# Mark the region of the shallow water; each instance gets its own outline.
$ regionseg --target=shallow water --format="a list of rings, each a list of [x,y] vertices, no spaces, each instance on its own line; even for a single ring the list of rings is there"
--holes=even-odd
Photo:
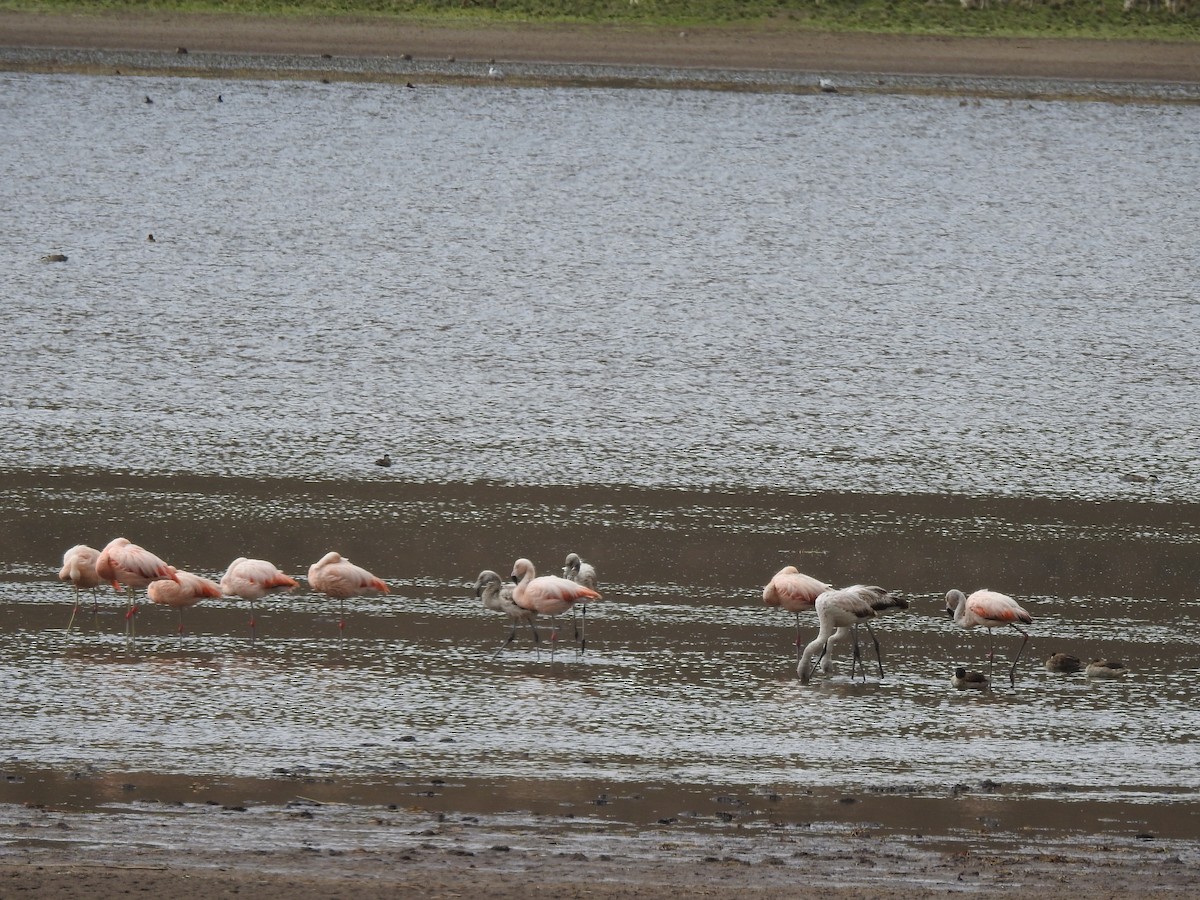
[[[1198,373],[1188,362],[1197,321],[1191,246],[1199,172],[1194,110],[1150,105],[960,102],[946,98],[448,88],[0,75],[4,198],[0,533],[8,550],[0,574],[0,679],[11,702],[4,738],[14,778],[0,796],[87,804],[212,791],[235,803],[313,794],[347,802],[585,811],[648,822],[677,815],[876,820],[915,830],[991,828],[1194,835],[1198,807],[1196,582]],[[131,646],[112,592],[67,635],[70,592],[52,578],[63,549],[121,533],[181,567],[216,577],[236,555],[265,556],[296,576],[334,547],[392,584],[390,597],[354,602],[343,641],[331,606],[306,591],[265,604],[259,642],[249,646],[246,608],[221,600],[190,610],[180,639],[173,614],[144,608]],[[867,580],[905,592],[913,609],[878,624],[886,675],[796,682],[793,619],[761,605],[761,586],[787,562],[836,584]],[[572,549],[598,565],[605,601],[588,608],[588,651],[530,652],[527,635],[493,661],[506,629],[469,595],[476,573],[526,556],[553,572]],[[987,634],[958,632],[942,613],[945,590],[985,586],[1014,594],[1035,617],[1014,689],[1000,675],[1020,636],[998,634],[996,689],[966,696],[948,687],[954,665],[983,665]],[[1057,650],[1126,660],[1133,673],[1114,684],[1044,673],[1040,661]],[[1145,154],[1147,134],[1173,155]]]

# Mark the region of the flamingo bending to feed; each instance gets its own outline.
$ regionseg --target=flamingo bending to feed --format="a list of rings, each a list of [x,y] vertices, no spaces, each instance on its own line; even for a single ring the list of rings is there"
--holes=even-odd
[[[493,660],[515,640],[518,625],[522,623],[528,624],[533,635],[534,645],[539,641],[534,621],[536,613],[518,606],[514,599],[515,584],[503,582],[499,574],[491,570],[485,570],[480,573],[474,586],[475,596],[480,598],[485,608],[504,614],[511,620],[511,628],[508,637],[492,655]]]
[[[876,617],[876,613],[869,602],[857,593],[844,590],[827,590],[817,597],[814,605],[816,610],[820,627],[817,637],[804,648],[797,670],[801,683],[807,684],[811,678],[813,654],[824,654],[831,639],[838,630],[856,627],[861,622],[866,624],[870,632],[869,620]],[[854,664],[862,662],[855,641],[850,678],[854,677]],[[862,673],[865,681],[865,665]]]
[[[216,582],[183,570],[171,568],[177,580],[161,580],[153,582],[147,586],[147,595],[153,603],[177,609],[179,613],[178,634],[182,637],[184,632],[183,611],[195,605],[205,598],[218,598],[222,596],[221,588]]]
[[[308,583],[312,589],[340,600],[339,639],[344,635],[345,621],[345,599],[361,596],[372,596],[389,593],[388,585],[365,569],[353,564],[338,553],[330,551],[308,569]]]
[[[909,609],[909,604],[906,599],[879,586],[856,584],[843,589],[846,592],[853,594],[869,604],[878,617],[887,613]],[[868,623],[867,627],[876,649],[877,665],[880,679],[884,677],[882,665],[880,645]],[[857,624],[854,628],[855,654],[862,661],[857,646]],[[835,637],[834,642],[842,635],[839,631],[839,637]]]
[[[99,550],[80,543],[64,552],[62,567],[58,574],[59,580],[72,583],[74,595],[74,605],[66,630],[70,632],[80,606],[80,592],[85,589],[92,593],[94,615],[97,609],[96,590],[104,581],[96,571],[96,562],[100,554]]]
[[[111,540],[96,558],[96,570],[101,579],[112,584],[114,590],[120,592],[123,585],[127,594],[129,607],[126,616],[126,639],[131,641],[135,633],[133,618],[139,609],[134,599],[136,588],[145,588],[154,582],[162,580],[178,581],[174,569],[152,553],[122,537]]]
[[[549,615],[552,620],[552,661],[556,650],[557,636],[557,616],[573,606],[575,602],[601,599],[601,595],[594,590],[567,579],[551,575],[538,577],[532,561],[521,557],[515,562],[511,578],[517,584],[512,595],[517,606],[540,615]]]
[[[298,584],[296,580],[288,576],[268,561],[241,557],[231,563],[221,580],[220,587],[225,596],[248,600],[251,606],[250,630],[251,634],[251,645],[255,640],[256,617],[255,606],[256,602],[268,594],[293,590]]]
[[[946,613],[959,625],[965,628],[980,626],[988,628],[990,637],[989,658],[989,676],[991,672],[994,655],[994,628],[1011,627],[1023,635],[1023,640],[1010,668],[1010,686],[1015,686],[1015,669],[1030,636],[1017,623],[1030,624],[1034,620],[1012,597],[989,590],[979,590],[967,596],[957,589],[953,589],[946,594]]]
[[[571,552],[566,557],[562,577],[595,591],[598,591],[598,578],[594,566],[583,561],[577,553]],[[572,605],[572,613],[575,637],[579,642],[581,653],[586,647],[586,615],[587,605],[586,601],[577,603],[581,611],[579,624],[574,623],[576,606]]]

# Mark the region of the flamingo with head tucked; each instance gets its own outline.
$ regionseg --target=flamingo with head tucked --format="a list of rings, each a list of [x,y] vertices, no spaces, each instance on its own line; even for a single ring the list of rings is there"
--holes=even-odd
[[[177,609],[179,614],[178,634],[182,637],[184,632],[183,617],[184,610],[195,605],[205,598],[218,598],[223,595],[220,586],[211,580],[183,570],[172,568],[177,580],[161,580],[153,582],[147,586],[147,595],[153,603]]]
[[[989,676],[991,672],[994,655],[994,628],[1011,627],[1023,635],[1023,640],[1010,668],[1010,686],[1015,686],[1015,668],[1030,637],[1019,625],[1032,623],[1032,617],[1013,598],[998,592],[987,590],[979,590],[967,596],[957,589],[952,589],[946,595],[946,613],[959,625],[965,628],[980,626],[988,629],[990,638],[989,655]]]
[[[248,600],[251,606],[250,631],[252,645],[256,636],[256,619],[255,606],[256,602],[271,593],[290,591],[297,587],[297,581],[284,573],[273,564],[265,560],[241,557],[231,563],[221,580],[220,587],[225,596]]]
[[[62,567],[58,574],[59,580],[72,583],[74,595],[74,605],[66,630],[70,632],[80,606],[80,590],[87,590],[92,593],[94,614],[97,608],[96,589],[104,581],[96,571],[96,562],[101,552],[82,543],[67,550],[64,554]]]
[[[787,565],[777,572],[763,589],[763,601],[768,606],[782,609],[793,614],[796,626],[795,646],[798,660],[801,654],[801,642],[800,613],[814,609],[816,598],[832,587],[811,576],[799,572],[795,565]]]
[[[390,593],[387,584],[368,571],[352,563],[336,552],[329,552],[308,569],[308,583],[312,589],[340,600],[339,641],[343,639],[345,624],[345,599],[361,596],[372,596]]]
[[[131,641],[135,633],[133,618],[139,609],[135,601],[136,588],[145,588],[154,582],[162,580],[177,581],[174,570],[158,557],[123,537],[111,540],[96,558],[96,571],[100,578],[112,584],[114,590],[120,592],[123,585],[128,599],[128,610],[126,614],[126,634],[127,642]]]
[[[601,595],[592,589],[558,576],[537,576],[533,563],[524,557],[515,562],[511,578],[517,584],[512,595],[517,606],[540,615],[549,615],[552,620],[552,661],[556,650],[557,636],[557,616],[571,608],[576,602],[601,599]]]

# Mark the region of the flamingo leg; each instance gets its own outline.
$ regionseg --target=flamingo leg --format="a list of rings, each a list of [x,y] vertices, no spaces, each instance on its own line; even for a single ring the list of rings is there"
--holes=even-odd
[[[66,630],[67,634],[71,632],[74,620],[80,608],[79,595],[79,591],[76,586],[74,589],[74,605]]]
[[[494,661],[508,646],[512,644],[516,636],[517,627],[517,623],[514,621],[507,639],[501,644],[493,654],[491,658]]]
[[[795,645],[797,656],[797,664],[800,660],[802,655],[801,628],[799,611],[794,614],[796,629]],[[823,649],[821,656],[824,656],[824,651]]]
[[[856,664],[861,672],[864,682],[866,681],[865,668],[858,640],[858,627],[856,623],[853,630],[853,653],[851,671],[851,679],[853,682],[855,675],[855,668]]]
[[[251,615],[249,623],[250,631],[250,641],[252,648],[255,644],[256,636],[256,613],[255,600],[251,599],[250,603],[251,607]]]
[[[884,676],[881,657],[881,651],[880,644],[871,627],[870,622],[864,623],[873,642],[876,651],[878,672],[881,680]],[[864,673],[864,681],[865,679],[865,671]]]
[[[1013,628],[1022,634],[1023,639],[1016,656],[1013,661],[1010,671],[1010,687],[1015,687],[1015,672],[1017,664],[1029,639],[1028,633],[1011,622],[1010,624]]]
[[[136,629],[134,618],[138,611],[134,588],[127,587],[128,607],[126,615],[126,634],[127,648],[131,646],[133,641],[136,636]]]
[[[182,607],[179,611],[179,617],[178,634],[181,641],[184,633],[183,612]]]
[[[577,638],[579,642],[579,652],[582,656],[586,647],[586,615],[587,605],[582,603],[580,615],[580,625],[577,634]],[[574,606],[572,606],[572,611],[574,616]]]

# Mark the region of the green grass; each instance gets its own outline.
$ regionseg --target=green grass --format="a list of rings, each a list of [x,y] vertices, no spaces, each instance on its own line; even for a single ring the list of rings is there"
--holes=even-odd
[[[534,23],[585,23],[682,27],[731,26],[823,31],[856,31],[944,35],[1118,38],[1200,41],[1200,0],[1190,0],[1195,8],[1172,13],[1163,8],[1124,11],[1121,0],[991,0],[987,9],[963,9],[960,0],[168,0],[150,3],[133,0],[0,0],[0,9],[75,13],[137,11],[220,13],[268,16],[392,17],[398,19],[449,24]]]

